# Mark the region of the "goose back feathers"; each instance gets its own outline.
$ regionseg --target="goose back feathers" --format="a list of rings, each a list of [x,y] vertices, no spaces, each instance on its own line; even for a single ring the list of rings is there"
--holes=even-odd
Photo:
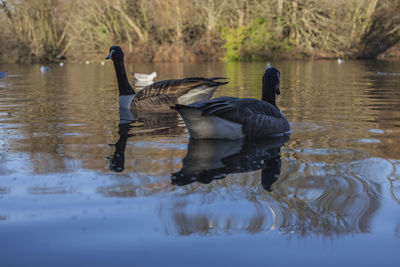
[[[151,107],[155,107],[160,110],[170,110],[170,106],[176,103],[188,105],[187,104],[211,98],[218,86],[228,83],[217,81],[220,77],[213,78],[191,77],[191,78],[167,80],[156,82],[144,88],[135,95],[132,102],[132,107],[143,109],[150,109]]]

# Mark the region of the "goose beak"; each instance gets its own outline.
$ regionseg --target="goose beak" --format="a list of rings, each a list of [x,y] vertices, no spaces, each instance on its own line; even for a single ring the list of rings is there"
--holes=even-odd
[[[115,51],[116,50],[111,50],[109,54],[105,59],[112,59],[112,55]]]

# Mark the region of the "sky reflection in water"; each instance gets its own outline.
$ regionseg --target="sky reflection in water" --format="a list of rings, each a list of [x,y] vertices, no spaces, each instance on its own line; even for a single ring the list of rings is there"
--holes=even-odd
[[[400,63],[377,61],[347,61],[339,66],[335,61],[299,62],[276,62],[282,74],[281,93],[278,104],[293,126],[290,138],[270,140],[242,141],[189,140],[184,124],[174,112],[163,114],[134,114],[118,108],[115,79],[112,66],[68,64],[42,75],[35,65],[3,65],[9,75],[0,81],[0,213],[1,249],[5,252],[0,261],[0,265],[37,263],[43,265],[63,265],[95,263],[101,265],[120,264],[153,265],[169,263],[182,266],[190,264],[195,266],[228,264],[232,266],[278,264],[298,264],[334,266],[339,264],[372,266],[381,262],[388,266],[397,266],[395,257],[400,237],[400,161],[399,131],[400,111],[400,81],[397,76],[377,75],[377,71],[395,73]],[[157,71],[162,79],[196,76],[225,76],[230,78],[229,84],[218,89],[216,96],[226,95],[259,98],[264,63],[215,63],[211,64],[168,64],[128,66],[129,71],[145,72]]]

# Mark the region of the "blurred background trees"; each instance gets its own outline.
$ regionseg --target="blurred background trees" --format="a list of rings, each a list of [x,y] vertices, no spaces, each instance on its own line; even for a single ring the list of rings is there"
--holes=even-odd
[[[119,43],[127,52],[128,60],[145,61],[200,61],[225,59],[230,60],[262,60],[275,57],[295,58],[314,57],[333,58],[337,57],[358,58],[374,58],[400,41],[400,0],[228,0],[87,0],[83,1],[41,0],[0,0],[0,62],[38,62],[59,60],[65,58],[72,60],[100,60],[107,52],[110,45]]]

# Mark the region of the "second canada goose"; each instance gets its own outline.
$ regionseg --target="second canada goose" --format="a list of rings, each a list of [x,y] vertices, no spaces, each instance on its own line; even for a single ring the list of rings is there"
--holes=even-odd
[[[147,110],[168,111],[171,105],[180,104],[184,104],[186,105],[198,101],[211,98],[218,86],[228,83],[217,81],[220,79],[225,79],[220,77],[211,78],[195,77],[180,79],[176,79],[159,81],[145,87],[140,91],[136,93],[130,84],[128,80],[124,65],[124,54],[122,50],[119,46],[112,46],[106,59],[112,59],[115,68],[119,90],[119,100],[120,106],[133,109]]]
[[[288,122],[275,103],[275,95],[280,93],[279,89],[280,83],[280,72],[275,68],[267,68],[263,76],[262,83],[262,100],[252,99],[251,98],[243,99],[232,97],[221,97],[210,100],[206,100],[188,105],[183,105],[177,104],[171,108],[177,110],[183,119],[188,129],[190,136],[195,139],[240,139],[246,137],[281,136],[289,134],[290,126]]]

